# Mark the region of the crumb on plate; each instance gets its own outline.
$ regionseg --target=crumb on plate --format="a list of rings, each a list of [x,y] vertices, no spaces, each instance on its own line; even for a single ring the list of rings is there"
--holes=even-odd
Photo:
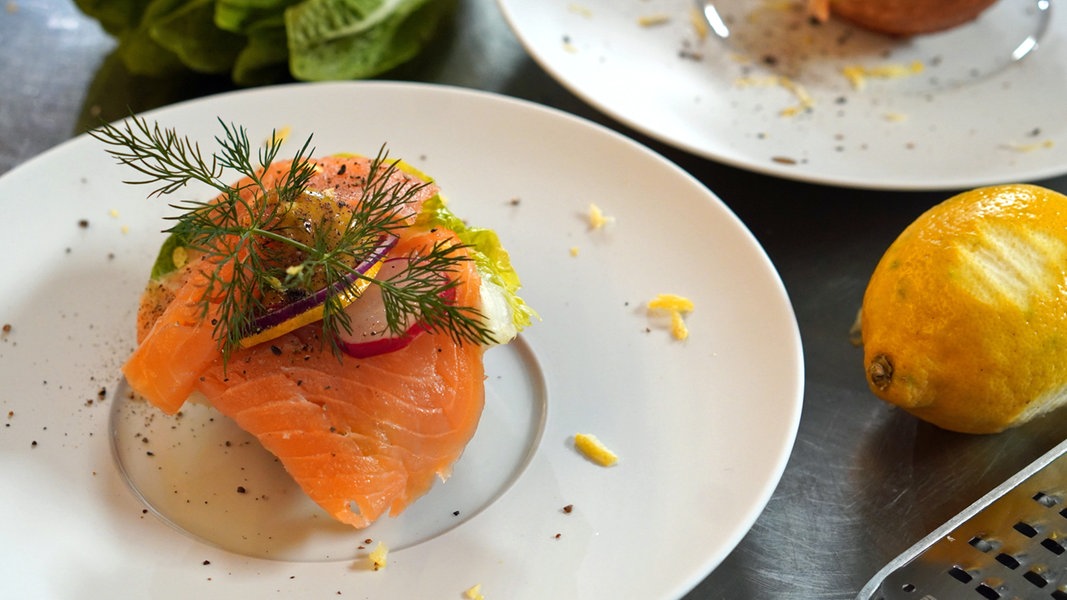
[[[672,335],[675,339],[684,340],[688,338],[688,329],[684,320],[684,315],[693,311],[694,305],[690,299],[674,294],[660,294],[648,302],[647,307],[649,311],[667,313],[671,318],[670,328]]]
[[[368,555],[371,565],[372,570],[376,571],[384,569],[387,564],[388,549],[383,542],[379,541],[373,551]]]
[[[599,465],[605,467],[612,466],[617,463],[618,457],[615,453],[606,447],[595,435],[579,433],[574,436],[574,443],[577,450],[587,458]]]
[[[600,207],[594,203],[590,203],[588,209],[587,215],[590,228],[594,230],[600,229],[615,219],[612,218],[605,215]]]
[[[866,87],[867,80],[871,78],[884,79],[899,79],[924,72],[924,62],[916,60],[908,64],[892,64],[873,67],[868,67],[860,65],[847,65],[840,70],[855,90],[860,91]]]
[[[645,15],[638,17],[637,22],[640,27],[652,27],[670,22],[670,17],[665,14],[651,14],[649,15]]]
[[[690,22],[696,35],[699,40],[702,40],[706,38],[709,32],[709,25],[706,19],[699,9],[698,10],[695,6],[690,9]]]

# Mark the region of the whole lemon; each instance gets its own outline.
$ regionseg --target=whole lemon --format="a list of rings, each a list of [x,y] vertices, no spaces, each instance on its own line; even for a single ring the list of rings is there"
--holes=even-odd
[[[882,399],[944,429],[972,433],[992,433],[1020,424],[1067,402],[1067,196],[1042,187],[1018,184],[980,188],[959,194],[928,210],[902,232],[875,267],[863,299],[861,321],[866,377],[871,390]]]

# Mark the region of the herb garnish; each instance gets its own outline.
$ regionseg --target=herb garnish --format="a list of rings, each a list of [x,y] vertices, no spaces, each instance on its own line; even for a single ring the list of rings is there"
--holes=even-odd
[[[477,308],[454,305],[445,299],[445,293],[459,282],[452,275],[466,256],[456,250],[465,246],[438,242],[411,259],[404,273],[387,282],[356,272],[353,268],[379,245],[383,237],[407,225],[402,210],[424,186],[395,177],[399,161],[389,161],[384,145],[370,164],[361,199],[341,224],[332,212],[305,209],[325,201],[322,194],[307,187],[316,170],[310,136],[296,152],[283,176],[269,184],[260,176],[276,160],[283,141],[274,131],[254,162],[246,129],[219,120],[225,135],[214,138],[221,150],[206,157],[197,144],[169,129],[134,116],[119,125],[107,124],[88,133],[111,147],[107,153],[145,177],[125,183],[158,185],[148,197],[169,195],[194,182],[206,184],[221,194],[210,202],[187,200],[170,205],[181,213],[170,217],[176,225],[164,231],[179,237],[184,245],[204,254],[212,269],[206,273],[207,285],[200,302],[201,318],[207,318],[215,304],[214,333],[225,361],[251,331],[255,317],[263,312],[269,299],[301,297],[327,289],[322,318],[322,338],[340,358],[337,334],[351,331],[345,300],[361,278],[381,288],[387,324],[392,335],[402,335],[407,317],[414,316],[431,332],[446,332],[456,343],[492,343],[492,335]],[[222,179],[231,170],[251,182],[236,188]]]

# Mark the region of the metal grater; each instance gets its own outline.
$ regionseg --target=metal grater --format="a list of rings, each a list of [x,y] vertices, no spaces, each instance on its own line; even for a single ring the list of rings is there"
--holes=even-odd
[[[1067,444],[1066,440],[993,490],[884,567],[859,593],[857,600],[897,600],[1016,599],[1067,600]]]

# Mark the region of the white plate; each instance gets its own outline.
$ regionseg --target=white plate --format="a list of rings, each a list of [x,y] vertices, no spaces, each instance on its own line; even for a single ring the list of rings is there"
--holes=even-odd
[[[1067,88],[1067,9],[1037,10],[1040,0],[1001,0],[975,22],[941,34],[897,40],[858,31],[835,21],[814,28],[798,10],[802,0],[716,0],[733,34],[728,43],[712,35],[701,38],[693,24],[693,0],[645,0],[637,3],[606,0],[497,0],[524,46],[546,71],[586,101],[617,120],[656,139],[707,158],[754,171],[813,182],[882,189],[951,189],[999,182],[1032,180],[1067,173],[1067,122],[1062,117]],[[894,79],[867,78],[865,88],[858,91],[840,71],[844,66],[883,67],[911,66],[917,60],[923,65],[922,73]],[[1010,61],[1012,51],[1025,52],[1031,33],[1040,40],[1038,47],[1021,61]],[[810,99],[810,109],[790,114],[802,101],[789,82],[800,86]],[[655,26],[641,26],[640,19],[657,15],[668,19]],[[1042,20],[1049,28],[1039,37]]]
[[[791,306],[773,266],[746,228],[702,185],[660,156],[601,127],[531,104],[477,92],[412,84],[342,83],[286,86],[215,96],[158,110],[148,116],[210,145],[219,118],[248,126],[252,140],[265,139],[272,128],[291,127],[291,146],[313,132],[318,153],[375,152],[381,144],[437,177],[459,215],[498,231],[524,280],[524,296],[543,317],[515,344],[488,353],[487,405],[482,425],[450,480],[372,533],[337,528],[321,514],[292,516],[305,510],[256,447],[243,445],[219,423],[190,412],[172,428],[132,407],[120,389],[119,367],[133,346],[133,322],[138,295],[161,238],[163,200],[145,198],[146,189],[119,183],[134,174],[112,163],[100,143],[83,135],[0,177],[0,199],[9,228],[1,243],[6,264],[0,286],[0,319],[12,327],[0,337],[0,470],[4,483],[0,503],[0,582],[17,597],[260,598],[297,591],[301,597],[456,598],[479,582],[487,598],[670,598],[690,590],[732,550],[762,510],[784,469],[799,421],[803,377],[800,339]],[[116,449],[136,438],[154,453],[130,474],[141,493],[154,494],[144,464],[177,478],[171,493],[193,508],[183,516],[157,498],[149,508],[128,486],[112,455],[108,419],[113,411]],[[304,539],[273,540],[276,523],[260,522],[262,542],[235,549],[224,530],[248,526],[248,512],[270,516],[275,506],[279,516],[321,524]],[[678,342],[642,306],[661,292],[684,294],[695,302],[688,341]],[[571,439],[578,432],[594,433],[622,457],[612,469],[595,466],[575,452]],[[366,536],[391,546],[388,568],[375,572],[366,569]],[[615,220],[602,230],[590,230],[585,214],[591,202]],[[239,447],[251,458],[234,473],[218,475]],[[213,522],[205,533],[182,521],[193,513]],[[267,485],[279,485],[281,496],[262,497]]]

